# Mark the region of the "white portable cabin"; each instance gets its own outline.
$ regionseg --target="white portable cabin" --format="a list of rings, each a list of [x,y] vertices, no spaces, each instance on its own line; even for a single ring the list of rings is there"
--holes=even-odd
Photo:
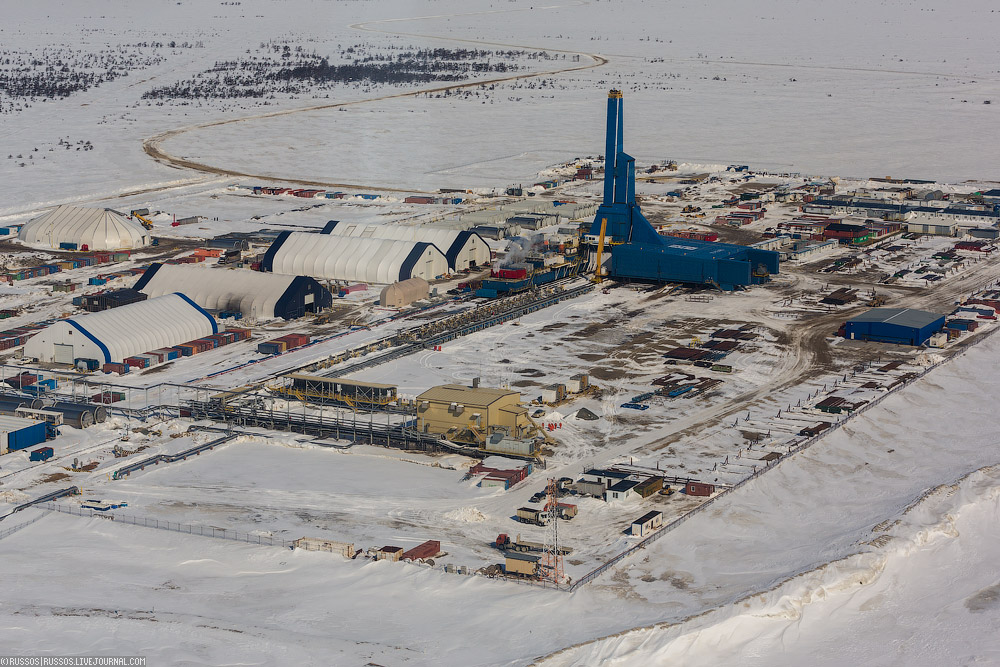
[[[663,516],[661,511],[651,511],[631,523],[631,535],[639,537],[644,537],[659,528],[663,525]]]

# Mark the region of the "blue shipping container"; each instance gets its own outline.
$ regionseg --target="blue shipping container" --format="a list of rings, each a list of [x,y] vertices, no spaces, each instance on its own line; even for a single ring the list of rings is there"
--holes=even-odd
[[[46,441],[46,426],[45,422],[37,422],[33,424],[7,433],[7,446],[9,450],[19,450],[29,448]]]
[[[43,461],[52,457],[54,452],[51,447],[43,447],[31,452],[29,458],[30,461]]]

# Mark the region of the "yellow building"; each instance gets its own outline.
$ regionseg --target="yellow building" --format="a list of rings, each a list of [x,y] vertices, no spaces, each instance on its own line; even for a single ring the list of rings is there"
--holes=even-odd
[[[511,390],[449,384],[434,387],[420,394],[416,399],[418,427],[421,431],[444,435],[451,441],[483,445],[492,433],[503,430],[510,438],[518,439],[527,437],[534,428],[526,408],[520,405],[521,393]]]

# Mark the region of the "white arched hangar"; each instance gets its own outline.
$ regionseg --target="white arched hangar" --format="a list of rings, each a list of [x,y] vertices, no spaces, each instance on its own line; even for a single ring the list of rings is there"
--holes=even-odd
[[[45,362],[73,364],[76,358],[95,359],[102,363],[119,362],[126,358],[154,350],[169,347],[218,333],[218,326],[213,317],[183,294],[171,294],[107,310],[73,317],[56,322],[32,337],[24,346],[24,355]]]
[[[430,281],[448,273],[448,263],[444,254],[434,245],[429,243],[371,238],[355,238],[305,232],[283,232],[269,248],[261,264],[261,270],[288,275],[303,275],[321,279],[386,284],[417,277]]]
[[[475,232],[464,230],[418,225],[392,225],[364,224],[334,221],[329,221],[321,233],[336,236],[344,236],[356,238],[377,238],[432,243],[444,253],[450,268],[454,271],[460,271],[488,264],[491,259],[491,250],[486,241]]]

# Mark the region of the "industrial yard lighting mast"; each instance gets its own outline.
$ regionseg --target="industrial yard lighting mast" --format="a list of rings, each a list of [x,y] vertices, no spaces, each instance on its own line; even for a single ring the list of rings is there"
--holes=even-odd
[[[550,580],[557,585],[563,583],[564,577],[563,557],[559,546],[558,535],[559,510],[558,505],[558,490],[555,478],[549,478],[547,488],[547,501],[546,506],[550,515],[550,523],[544,546],[544,557],[540,577],[544,580]]]

